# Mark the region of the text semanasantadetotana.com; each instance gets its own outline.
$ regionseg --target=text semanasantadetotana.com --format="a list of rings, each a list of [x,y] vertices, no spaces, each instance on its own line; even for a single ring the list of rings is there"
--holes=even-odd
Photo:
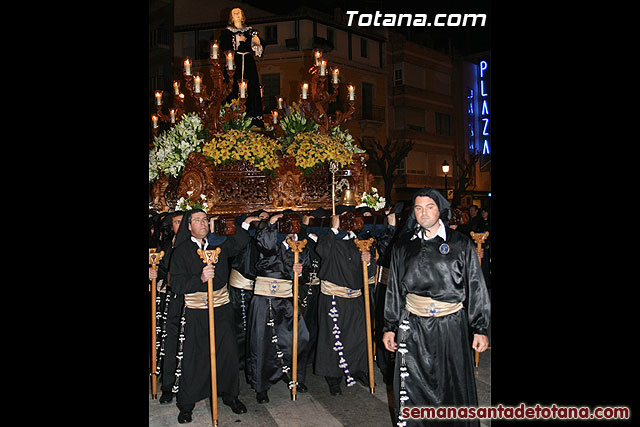
[[[523,403],[515,407],[501,405],[486,407],[403,407],[400,411],[400,419],[530,419],[563,419],[588,420],[599,419],[630,419],[630,411],[628,407],[621,406],[615,407],[601,406],[595,407],[592,411],[589,407],[565,406],[558,406],[554,403],[550,406],[542,406],[538,404],[530,407]]]

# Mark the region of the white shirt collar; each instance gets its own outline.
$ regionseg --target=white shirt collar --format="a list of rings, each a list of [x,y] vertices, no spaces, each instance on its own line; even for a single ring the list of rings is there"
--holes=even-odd
[[[350,240],[356,238],[356,234],[353,231],[349,230],[347,234],[347,235],[344,236],[342,240]]]
[[[436,234],[431,237],[429,237],[423,236],[422,229],[421,229],[413,236],[411,240],[412,240],[417,237],[418,237],[422,238],[426,240],[430,240],[436,237],[436,236],[440,236],[442,239],[446,241],[446,235],[445,226],[442,220],[440,218],[438,221],[439,225],[438,232],[437,230]]]
[[[208,241],[205,237],[205,241],[204,248],[202,242],[197,239],[192,235],[191,238],[191,240],[197,244],[200,249],[204,250],[207,248],[208,244]]]
[[[357,237],[356,235],[353,231],[349,230],[346,235],[341,239],[344,240],[350,240]],[[336,236],[339,232],[339,230],[334,228],[331,228],[332,231]]]

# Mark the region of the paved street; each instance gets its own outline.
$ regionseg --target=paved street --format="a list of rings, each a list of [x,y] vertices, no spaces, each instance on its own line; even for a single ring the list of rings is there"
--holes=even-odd
[[[292,401],[287,386],[282,382],[275,385],[269,390],[270,403],[258,404],[255,398],[255,392],[246,384],[242,371],[239,398],[247,406],[247,413],[239,415],[233,413],[230,408],[222,404],[222,398],[218,400],[219,426],[241,425],[245,427],[264,426],[321,426],[325,427],[338,426],[393,426],[393,397],[392,386],[384,384],[378,368],[374,366],[375,380],[375,394],[371,395],[368,389],[359,383],[351,387],[341,384],[343,395],[331,396],[324,378],[312,374],[312,365],[307,368],[307,384],[309,391],[305,393],[297,393],[297,401]],[[179,426],[177,419],[178,411],[174,399],[171,403],[161,405],[157,400],[152,400],[149,385],[149,427]],[[481,353],[479,367],[475,369],[478,390],[479,406],[490,406],[491,382],[491,349]],[[197,403],[193,412],[193,421],[187,425],[193,427],[208,427],[212,425],[210,401],[206,399]],[[490,425],[490,421],[483,421],[481,425]]]

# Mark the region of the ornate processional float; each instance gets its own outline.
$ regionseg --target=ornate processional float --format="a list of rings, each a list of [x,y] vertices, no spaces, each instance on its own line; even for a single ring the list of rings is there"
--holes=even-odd
[[[225,52],[225,79],[217,42],[211,42],[209,76],[206,82],[205,75],[191,72],[191,60],[187,57],[184,62],[183,81],[173,81],[173,107],[163,114],[163,92],[155,91],[157,113],[152,116],[154,145],[149,154],[150,207],[159,211],[176,210],[179,199],[206,200],[209,215],[236,215],[262,209],[271,212],[286,209],[309,211],[319,207],[327,208],[339,204],[355,205],[361,202],[361,196],[371,188],[374,176],[366,169],[367,153],[354,144],[350,133],[339,128],[355,113],[355,85],[347,84],[347,111],[329,112],[330,102],[335,104],[340,86],[339,68],[329,68],[321,50],[314,51],[314,64],[309,70],[309,79],[300,83],[300,99],[290,104],[278,97],[278,108],[265,115],[265,128],[256,128],[245,115],[246,82],[239,80],[238,98],[224,102],[232,92],[234,69],[234,51]],[[189,96],[195,111],[186,113],[185,96]]]

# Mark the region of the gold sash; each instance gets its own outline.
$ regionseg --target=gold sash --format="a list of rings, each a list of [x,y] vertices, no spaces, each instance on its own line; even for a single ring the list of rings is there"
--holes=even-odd
[[[321,280],[321,291],[323,294],[331,296],[331,295],[340,297],[345,298],[354,298],[358,297],[362,295],[362,291],[360,289],[356,290],[337,285],[329,281],[325,280]]]
[[[424,297],[409,293],[406,296],[406,310],[418,316],[429,317],[440,317],[455,313],[456,312],[463,308],[462,302],[458,303],[452,303],[437,301],[429,297]]]
[[[184,297],[186,307],[192,309],[207,309],[208,307],[207,303],[208,297],[208,292],[194,292],[196,293],[185,294]],[[219,307],[230,302],[228,290],[227,285],[224,285],[221,289],[213,291],[213,307]]]
[[[283,298],[293,297],[293,283],[291,280],[279,279],[257,276],[255,282],[254,295]]]
[[[235,288],[249,290],[254,290],[254,281],[246,278],[239,272],[235,269],[232,268],[229,279],[229,285]]]

